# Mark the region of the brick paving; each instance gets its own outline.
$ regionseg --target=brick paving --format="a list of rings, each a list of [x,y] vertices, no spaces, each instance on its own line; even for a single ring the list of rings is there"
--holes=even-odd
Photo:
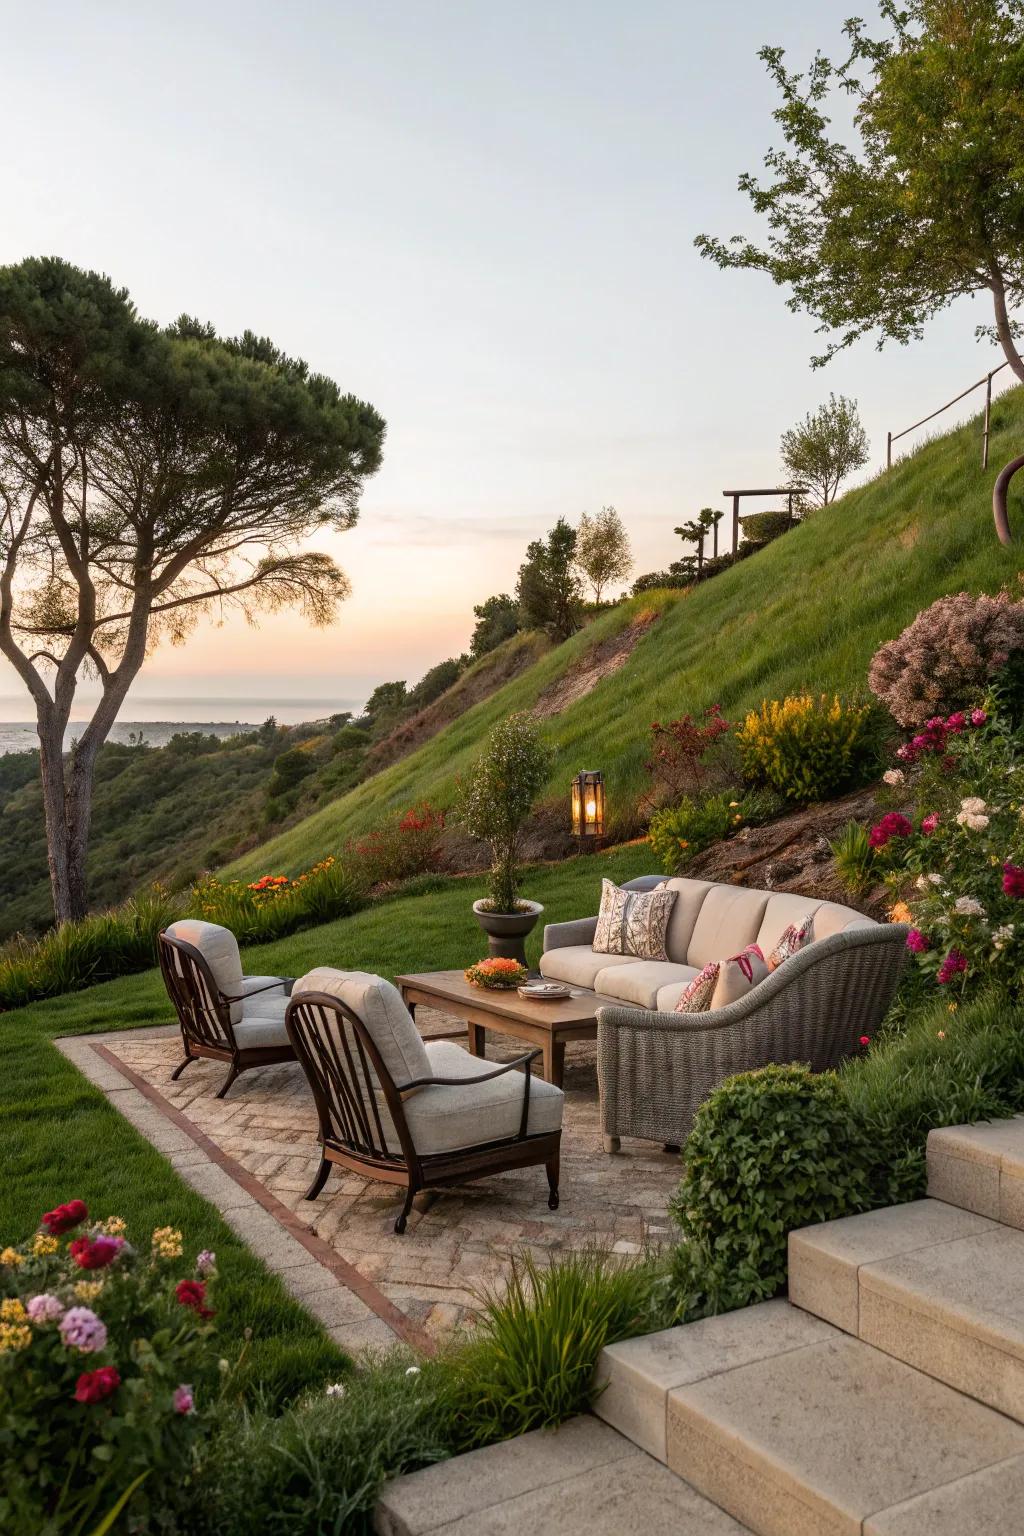
[[[335,1168],[316,1203],[302,1199],[319,1162],[315,1113],[309,1089],[298,1065],[289,1063],[244,1073],[222,1102],[214,1097],[226,1070],[221,1064],[198,1060],[174,1083],[170,1074],[182,1057],[179,1036],[161,1032],[125,1032],[104,1037],[104,1056],[113,1056],[246,1172],[303,1225],[345,1260],[384,1300],[379,1316],[396,1307],[416,1332],[438,1339],[472,1323],[480,1289],[500,1288],[514,1254],[527,1249],[543,1263],[563,1252],[593,1244],[625,1254],[671,1240],[667,1203],[679,1180],[679,1158],[649,1143],[624,1141],[618,1157],[603,1152],[599,1122],[595,1045],[587,1042],[567,1047],[560,1208],[550,1213],[543,1167],[508,1172],[448,1191],[420,1193],[402,1238],[392,1231],[402,1199],[388,1186]],[[451,1033],[454,1020],[421,1007],[416,1020],[426,1038]],[[520,1052],[522,1046],[489,1036],[488,1054],[498,1060]],[[252,1246],[259,1253],[262,1239],[254,1230]]]

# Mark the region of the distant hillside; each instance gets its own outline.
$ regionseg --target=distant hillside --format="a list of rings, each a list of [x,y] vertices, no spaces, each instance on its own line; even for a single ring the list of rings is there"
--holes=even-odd
[[[422,746],[331,802],[233,865],[232,871],[252,876],[268,868],[293,874],[383,818],[424,798],[445,806],[492,724],[514,710],[536,710],[556,755],[548,792],[553,802],[567,803],[569,777],[583,766],[603,769],[607,777],[612,830],[626,834],[636,827],[636,802],[644,786],[650,722],[720,702],[730,718],[766,697],[801,690],[862,690],[871,654],[936,597],[953,589],[995,590],[1015,582],[1022,558],[995,540],[990,509],[992,483],[997,470],[1024,443],[1024,392],[1015,390],[1000,397],[993,409],[992,470],[978,471],[979,421],[940,437],[731,570],[688,592],[646,594],[608,612],[571,641],[545,655],[521,675],[453,720]],[[593,666],[595,653],[633,628],[636,641],[612,670]],[[574,677],[588,670],[594,684],[586,691],[572,685]]]

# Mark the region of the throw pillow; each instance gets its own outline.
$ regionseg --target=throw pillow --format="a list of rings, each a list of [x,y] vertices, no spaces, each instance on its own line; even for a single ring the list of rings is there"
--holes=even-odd
[[[611,880],[603,879],[601,903],[592,949],[597,953],[628,955],[641,959],[663,961],[668,959],[665,943],[668,922],[677,892],[657,889],[648,892],[630,891],[619,888]]]
[[[721,962],[708,962],[702,970],[687,986],[676,1005],[675,1011],[683,1013],[696,1013],[721,1009],[743,997],[769,975],[768,965],[759,947],[754,944],[748,946],[739,954]]]
[[[790,924],[784,931],[767,957],[768,971],[773,971],[786,960],[813,941],[813,913],[807,916],[800,924]]]

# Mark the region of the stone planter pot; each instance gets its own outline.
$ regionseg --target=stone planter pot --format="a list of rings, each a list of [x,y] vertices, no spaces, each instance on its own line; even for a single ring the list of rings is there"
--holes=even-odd
[[[533,929],[544,909],[542,904],[535,902],[524,902],[525,910],[514,913],[500,913],[486,910],[482,900],[473,903],[473,913],[479,925],[488,936],[488,950],[491,957],[514,959],[526,966],[525,938]]]

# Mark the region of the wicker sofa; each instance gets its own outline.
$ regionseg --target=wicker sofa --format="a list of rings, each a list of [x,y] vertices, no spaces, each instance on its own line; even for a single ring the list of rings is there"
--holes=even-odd
[[[598,1065],[605,1150],[616,1152],[622,1134],[677,1145],[685,1141],[698,1106],[715,1086],[731,1075],[772,1063],[805,1062],[818,1071],[837,1065],[880,1022],[895,992],[905,957],[906,925],[878,923],[848,907],[796,895],[679,878],[667,882],[677,893],[666,937],[667,962],[593,953],[596,917],[546,926],[540,968],[545,977],[595,991],[606,1002],[598,1010]],[[767,955],[788,925],[812,913],[814,940],[736,1003],[714,1011],[689,1015],[673,1011],[685,986],[707,961],[723,959],[756,942]],[[653,874],[628,883],[630,889],[651,889],[664,878]]]

